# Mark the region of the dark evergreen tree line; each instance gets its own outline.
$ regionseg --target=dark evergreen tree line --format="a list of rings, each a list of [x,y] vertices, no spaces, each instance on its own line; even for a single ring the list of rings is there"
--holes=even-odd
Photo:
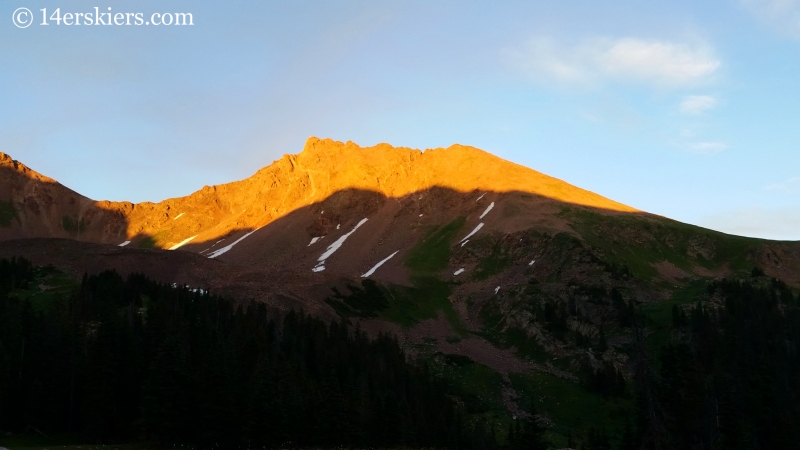
[[[689,308],[673,308],[674,339],[660,351],[660,369],[657,376],[645,381],[656,394],[648,409],[652,414],[643,409],[640,421],[640,431],[663,428],[664,432],[655,439],[643,439],[646,448],[705,449],[800,449],[800,388],[800,305],[786,285],[775,279],[766,285],[748,280],[723,280],[709,284],[708,297],[718,301],[701,303]],[[754,276],[763,276],[763,272],[754,272]]]
[[[420,446],[463,448],[495,448],[497,439],[484,423],[472,423],[444,383],[429,374],[426,366],[408,361],[395,338],[387,336],[370,339],[344,322],[327,323],[298,312],[281,316],[270,315],[263,304],[240,306],[220,298],[158,284],[137,274],[124,279],[112,271],[84,278],[77,293],[41,307],[8,293],[33,281],[34,267],[26,260],[0,261],[0,429],[18,432],[34,429],[49,434],[80,433],[97,444],[145,439],[152,442],[226,448],[287,445]]]
[[[164,444],[190,444],[198,447],[357,446],[425,446],[492,450],[498,448],[495,428],[471,419],[459,394],[430,374],[425,365],[409,361],[394,338],[385,335],[372,340],[345,322],[325,322],[300,313],[270,314],[262,304],[240,306],[225,299],[159,284],[137,274],[124,279],[112,271],[83,279],[77,292],[43,304],[26,300],[11,291],[29,288],[36,280],[36,268],[24,259],[0,260],[0,430],[16,432],[78,433],[97,443],[144,440]],[[635,339],[630,354],[631,391],[639,406],[638,420],[619,437],[597,428],[581,438],[581,449],[800,449],[800,301],[784,283],[754,271],[751,280],[722,280],[711,283],[697,305],[672,308],[672,335],[655,355],[644,344],[647,333],[643,317],[612,294],[612,300],[629,323]],[[535,414],[509,428],[505,448],[547,448]],[[598,370],[583,372],[586,388],[611,396],[625,394],[623,374],[608,363]],[[551,308],[549,324],[557,327],[560,310]]]

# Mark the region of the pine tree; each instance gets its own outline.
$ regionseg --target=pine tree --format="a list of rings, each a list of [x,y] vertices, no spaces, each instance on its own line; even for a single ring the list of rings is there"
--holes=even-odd
[[[592,427],[589,432],[588,436],[581,448],[581,450],[611,450],[609,438],[604,429],[599,429]]]
[[[604,327],[605,326],[601,325],[599,331],[599,341],[596,349],[599,354],[601,354],[605,352],[608,348],[608,347],[605,334]]]
[[[574,449],[578,446],[575,440],[571,430],[570,430],[567,435],[567,448]]]
[[[619,450],[638,450],[639,448],[633,428],[630,422],[626,422],[626,424],[620,441]]]
[[[546,428],[538,422],[538,412],[532,404],[529,409],[527,417],[518,422],[512,449],[517,450],[547,450],[549,447],[549,443],[545,437]]]

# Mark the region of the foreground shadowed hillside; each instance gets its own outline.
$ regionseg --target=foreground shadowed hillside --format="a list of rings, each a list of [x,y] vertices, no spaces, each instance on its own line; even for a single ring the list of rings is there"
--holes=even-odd
[[[464,419],[453,390],[431,375],[425,366],[408,363],[395,338],[383,335],[373,340],[342,322],[327,323],[302,314],[270,315],[262,303],[236,308],[231,302],[196,291],[158,284],[135,274],[124,280],[112,271],[83,279],[76,291],[48,297],[46,301],[27,301],[12,293],[26,292],[38,277],[49,275],[24,260],[0,260],[3,271],[0,296],[0,361],[4,362],[0,371],[0,428],[17,431],[32,427],[48,434],[77,432],[98,444],[144,439],[161,444],[192,444],[204,447],[240,448],[253,446],[308,445],[396,446],[401,445],[464,447],[472,440],[475,426]]]
[[[693,448],[796,448],[800,440],[797,429],[800,376],[800,301],[785,284],[754,269],[749,279],[713,281],[688,304],[672,306],[668,323],[635,307],[623,307],[609,325],[631,328],[633,339],[617,354],[629,357],[621,368],[607,358],[611,345],[602,330],[598,342],[588,338],[585,345],[599,368],[586,361],[573,385],[534,370],[511,374],[511,382],[522,395],[515,418],[495,410],[491,372],[465,355],[422,351],[414,361],[408,359],[395,337],[381,334],[373,340],[344,320],[326,322],[301,313],[269,311],[264,304],[239,305],[197,289],[159,284],[137,274],[124,279],[112,271],[84,278],[78,285],[53,268],[34,267],[27,259],[0,260],[0,428],[7,438],[35,432],[53,443],[75,440],[100,444],[143,440],[157,447],[190,444],[199,448],[239,448],[292,446],[428,446],[477,449],[545,448],[579,441],[588,449]],[[382,296],[375,283],[365,283],[360,305],[382,306],[374,301]],[[542,322],[557,332],[558,313],[546,312]],[[580,424],[584,413],[593,417],[584,429]]]

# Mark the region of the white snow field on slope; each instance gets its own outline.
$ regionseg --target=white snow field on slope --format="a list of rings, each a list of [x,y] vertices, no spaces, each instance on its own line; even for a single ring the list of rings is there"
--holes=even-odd
[[[491,202],[489,206],[486,209],[481,215],[479,218],[479,220],[484,218],[493,208],[495,204],[494,202]]]
[[[322,237],[313,237],[308,245],[309,246],[310,246],[317,242]]]
[[[206,249],[199,252],[200,254],[205,253],[205,252],[210,250],[219,243],[225,240],[226,239],[221,239],[216,242],[210,247]]]
[[[318,263],[312,270],[313,272],[317,272],[325,270],[325,261],[334,253],[340,248],[347,238],[351,235],[361,226],[369,220],[364,218],[349,232],[341,236],[335,241],[329,245],[325,252],[317,259]]]
[[[477,203],[480,199],[481,199],[487,194],[485,193],[481,194],[476,200]]]
[[[461,243],[467,240],[481,229],[484,225],[485,224],[481,222],[467,235],[458,242]]]
[[[197,235],[190,237],[174,245],[167,250],[175,250],[179,248],[193,240],[193,239],[197,237]]]
[[[361,276],[362,278],[371,276],[374,272],[386,262],[394,256],[400,251],[398,250],[379,262],[368,271],[362,275]]]
[[[119,247],[123,247],[129,244],[130,244],[131,241],[129,240],[127,240],[118,245]]]
[[[186,213],[181,212],[183,213],[181,213],[174,218],[172,219],[175,220],[176,220],[185,214]]]
[[[454,272],[453,275],[456,276],[464,272],[465,270],[464,268],[460,268]]]
[[[227,252],[237,244],[259,229],[256,229],[250,232],[249,232],[242,236],[234,242],[226,246],[212,252],[208,256],[208,258],[212,259],[217,257]]]

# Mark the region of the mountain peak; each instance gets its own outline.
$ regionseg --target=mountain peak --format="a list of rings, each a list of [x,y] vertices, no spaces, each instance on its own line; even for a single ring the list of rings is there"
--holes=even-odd
[[[0,152],[0,167],[14,172],[23,175],[28,178],[39,181],[51,183],[57,183],[56,181],[31,169],[24,164],[14,159],[9,155],[3,152]]]
[[[0,229],[0,237],[45,236],[69,237],[97,242],[116,243],[135,240],[138,244],[170,248],[193,240],[197,242],[216,242],[240,231],[258,229],[297,211],[313,209],[321,216],[322,204],[333,198],[349,198],[345,203],[354,205],[351,212],[361,214],[387,199],[394,199],[393,204],[425,204],[434,209],[445,210],[454,206],[429,192],[444,190],[459,195],[520,195],[533,199],[524,206],[512,205],[503,210],[522,209],[545,217],[556,213],[561,205],[574,205],[618,212],[637,212],[635,209],[470,146],[454,144],[446,148],[419,150],[382,143],[369,147],[361,147],[355,143],[309,137],[301,153],[284,156],[244,180],[204,188],[186,197],[171,198],[158,203],[94,202],[39,174],[4,154],[0,154],[0,167],[7,167],[0,180],[5,187],[1,201],[12,201],[18,220],[5,229]],[[514,219],[500,228],[516,229],[526,224]],[[453,214],[468,214],[459,208],[452,209]],[[328,206],[329,214],[338,207]],[[433,203],[445,202],[435,208]]]
[[[517,191],[546,197],[556,201],[616,211],[634,212],[638,210],[523,166],[510,162],[478,148],[459,144],[454,144],[446,148],[427,149],[423,151],[381,143],[371,147],[362,147],[350,141],[345,143],[328,138],[309,137],[301,154],[286,156],[293,169],[306,171],[312,178],[322,173],[327,173],[327,180],[332,182],[331,189],[364,188],[378,191],[387,196],[398,197],[435,186],[453,189],[461,192],[480,191],[507,192]]]

